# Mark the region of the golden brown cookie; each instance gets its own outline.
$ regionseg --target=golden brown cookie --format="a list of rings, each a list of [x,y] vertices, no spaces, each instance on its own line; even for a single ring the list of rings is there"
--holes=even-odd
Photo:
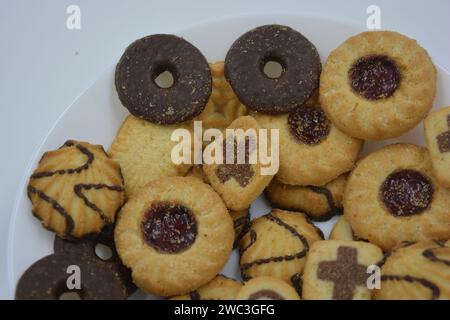
[[[256,277],[244,283],[244,285],[239,291],[237,295],[236,300],[300,300],[299,296],[295,289],[284,281],[277,278],[271,277]]]
[[[342,200],[346,182],[347,175],[343,174],[336,179],[321,187],[315,186],[299,186],[287,185],[280,182],[275,178],[271,181],[270,185],[266,188],[265,193],[271,204],[275,207],[286,210],[300,211],[306,213],[312,220],[319,221],[324,221],[329,219],[335,215],[342,214]]]
[[[224,156],[224,164],[204,164],[203,169],[206,176],[211,185],[222,198],[229,209],[234,211],[248,209],[250,205],[263,191],[273,178],[273,175],[263,175],[262,170],[263,166],[257,156],[257,162],[253,165],[249,160],[252,155],[258,155],[260,146],[252,147],[248,140],[245,141],[245,161],[242,165],[237,163],[237,146],[240,144],[234,139],[234,164],[229,164],[225,163],[225,151],[227,145],[233,145],[231,141],[224,140],[223,144]],[[249,116],[245,116],[237,119],[227,128],[232,129],[242,129],[246,131],[250,129],[254,129],[257,136],[260,129],[255,119]],[[270,147],[270,134],[269,136],[268,146]]]
[[[174,164],[171,158],[171,154],[173,147],[178,143],[170,140],[173,131],[178,128],[191,129],[189,124],[163,125],[157,125],[130,115],[125,120],[122,124],[108,152],[112,158],[120,164],[125,182],[126,196],[130,196],[140,188],[150,181],[163,177],[176,176],[183,176],[189,169],[190,165],[178,165]]]
[[[424,118],[432,106],[436,92],[436,70],[426,50],[419,46],[416,41],[398,33],[389,31],[372,31],[361,33],[348,39],[330,54],[324,67],[320,82],[320,102],[331,121],[341,130],[351,136],[367,140],[381,140],[396,137],[413,128]]]
[[[30,178],[27,190],[28,196],[32,203],[32,212],[42,223],[44,227],[55,232],[61,237],[66,238],[71,237],[80,238],[86,235],[100,232],[105,225],[114,224],[116,213],[121,207],[125,199],[123,181],[119,165],[108,156],[102,146],[69,140],[61,148],[44,153],[37,167]]]
[[[330,234],[329,239],[330,240],[340,240],[349,241],[358,240],[355,236],[351,227],[351,226],[345,218],[344,216],[343,216],[338,219],[336,223],[333,227]]]
[[[350,300],[354,299],[359,300],[363,299],[367,300],[371,298],[371,291],[368,287],[368,280],[370,285],[372,283],[369,278],[371,274],[369,266],[374,266],[383,259],[383,254],[381,249],[370,243],[355,241],[326,240],[328,241],[318,241],[313,243],[308,254],[303,276],[303,284],[302,297],[306,300]]]
[[[186,174],[185,176],[188,177],[194,177],[199,179],[203,182],[209,184],[208,180],[206,176],[203,171],[202,165],[193,165]]]
[[[361,161],[353,171],[348,180],[344,197],[344,216],[351,225],[356,236],[368,240],[386,250],[391,248],[404,241],[419,241],[429,239],[450,239],[450,216],[447,211],[450,206],[450,190],[442,188],[433,176],[429,154],[426,149],[410,144],[395,144],[383,148],[371,154]]]
[[[222,275],[218,275],[211,281],[205,285],[201,287],[196,290],[192,291],[188,294],[180,296],[172,297],[171,300],[233,300],[236,298],[237,294],[242,287],[242,283],[236,280],[226,277]]]
[[[424,121],[425,136],[430,156],[434,174],[436,179],[443,187],[450,188],[450,110],[450,106],[431,113]]]
[[[202,120],[202,125],[204,130],[211,128],[215,128],[222,131],[226,128],[238,117],[247,115],[247,109],[239,100],[224,76],[224,61],[214,62],[209,64],[212,76],[212,90],[211,95],[205,108],[202,113],[198,116],[198,120]]]
[[[265,276],[269,276],[278,278],[292,284],[295,288],[299,288],[299,281],[305,262],[305,258],[311,244],[324,238],[321,231],[311,223],[303,213],[284,211],[275,209],[270,213],[260,217],[252,221],[249,229],[242,239],[239,246],[240,256],[240,266],[241,274],[244,280],[256,277]]]
[[[233,211],[229,211],[230,215],[231,216],[233,220],[233,224],[235,232],[235,238],[233,246],[234,249],[238,246],[241,239],[247,231],[250,225],[250,214],[249,209],[243,209],[245,210]]]
[[[120,212],[115,231],[115,241],[118,253],[124,264],[131,269],[134,283],[145,292],[163,296],[181,295],[193,291],[212,280],[222,269],[227,261],[231,252],[234,236],[233,223],[223,202],[210,186],[203,183],[197,178],[179,177],[171,177],[152,181],[132,195]]]
[[[353,167],[363,146],[363,141],[348,136],[335,127],[327,118],[321,108],[314,104],[298,107],[289,114],[275,116],[254,113],[254,117],[262,128],[273,129],[279,129],[279,154],[280,166],[276,178],[284,184],[309,186],[307,185],[321,186],[328,183],[344,173],[350,171]]]
[[[382,300],[435,300],[437,299],[450,300],[450,241],[428,241],[418,243],[408,243],[403,245],[388,256],[381,270],[381,288],[375,292],[374,298]]]

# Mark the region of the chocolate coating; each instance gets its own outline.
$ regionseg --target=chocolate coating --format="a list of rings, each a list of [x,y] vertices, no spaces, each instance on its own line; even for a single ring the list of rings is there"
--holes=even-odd
[[[350,83],[354,91],[368,100],[377,100],[391,97],[399,87],[401,80],[401,75],[400,70],[394,60],[384,55],[371,55],[358,59],[349,71],[349,75]]]
[[[398,217],[415,215],[421,213],[427,209],[431,203],[433,196],[434,190],[430,179],[418,171],[412,170],[402,170],[393,173],[388,176],[382,185],[380,191],[381,199],[388,210],[391,214]]]
[[[116,90],[122,103],[133,115],[158,124],[170,124],[179,123],[193,118],[202,112],[210,96],[212,83],[210,70],[207,61],[198,49],[184,39],[171,35],[158,34],[145,37],[134,42],[125,50],[116,68],[115,77]],[[169,71],[172,75],[174,82],[170,88],[160,88],[154,80],[165,71]]]
[[[53,254],[43,258],[36,262],[27,269],[21,277],[17,285],[15,298],[18,300],[58,300],[63,293],[74,291],[78,293],[79,297],[83,300],[123,300],[127,297],[120,280],[106,265],[93,259],[89,259],[78,255]],[[81,290],[69,290],[67,287],[67,281],[71,274],[67,272],[68,267],[74,265],[80,267],[81,283]]]
[[[321,107],[302,106],[291,111],[288,118],[288,125],[290,130],[291,136],[300,142],[309,145],[316,145],[323,141],[328,135],[330,131],[330,123]]]
[[[244,104],[251,110],[271,114],[287,113],[294,108],[305,103],[310,97],[315,89],[318,88],[321,69],[320,57],[314,45],[300,33],[286,26],[278,25],[264,25],[249,31],[244,34],[233,43],[226,56],[225,63],[225,75],[239,99]],[[264,65],[270,61],[276,61],[282,65],[282,75],[277,78],[270,78],[264,72]]]
[[[182,205],[166,202],[155,203],[147,212],[141,224],[142,235],[146,243],[153,248],[160,252],[173,254],[181,252],[189,248],[195,241],[197,234],[197,224],[194,216],[190,209]]]

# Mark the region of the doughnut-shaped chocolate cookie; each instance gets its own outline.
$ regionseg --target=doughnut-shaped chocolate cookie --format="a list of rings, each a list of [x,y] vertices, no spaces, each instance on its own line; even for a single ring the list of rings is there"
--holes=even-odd
[[[64,293],[73,292],[77,293],[80,299],[85,300],[122,300],[126,298],[126,293],[122,285],[121,281],[114,272],[103,263],[98,261],[77,255],[57,254],[52,254],[41,259],[36,262],[27,269],[20,279],[17,286],[15,299],[20,300],[58,300]],[[81,289],[76,289],[70,290],[67,285],[70,281],[71,273],[67,271],[70,266],[75,266],[79,268]]]
[[[210,96],[212,83],[210,70],[206,59],[198,49],[182,38],[172,35],[159,34],[145,37],[134,42],[125,50],[116,68],[115,77],[115,83],[119,98],[123,105],[135,116],[159,124],[171,124],[183,122],[193,118],[202,112]],[[156,77],[167,71],[173,76],[173,84],[167,88],[160,87],[156,81]]]
[[[225,75],[239,99],[244,104],[251,110],[271,114],[277,114],[286,113],[298,106],[304,104],[318,87],[321,68],[320,58],[314,45],[300,33],[286,26],[278,25],[264,25],[249,31],[236,40],[227,53],[225,61]],[[264,71],[266,64],[270,61],[280,63],[282,70],[280,77],[270,78]]]

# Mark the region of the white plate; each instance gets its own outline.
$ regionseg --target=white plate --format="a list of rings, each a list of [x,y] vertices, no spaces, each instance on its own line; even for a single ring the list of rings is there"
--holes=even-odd
[[[16,200],[9,230],[7,261],[9,297],[13,299],[16,284],[22,273],[34,262],[44,256],[51,253],[54,235],[41,227],[40,222],[31,215],[31,206],[26,194],[27,179],[44,151],[57,148],[68,139],[82,140],[108,147],[112,141],[119,126],[127,114],[126,109],[121,106],[113,85],[114,68],[112,68],[100,78],[63,113],[41,145],[24,177]],[[205,23],[191,27],[177,33],[198,47],[210,61],[223,60],[227,50],[234,40],[247,30],[260,25],[275,23],[287,25],[301,32],[316,45],[323,61],[325,60],[329,52],[349,37],[364,30],[360,27],[343,22],[311,16],[289,15],[257,15],[255,16],[242,16]],[[367,143],[364,152],[368,152],[393,142],[411,142],[423,145],[423,129],[422,124],[402,137],[393,140],[376,143]],[[434,108],[450,105],[450,91],[446,92],[443,88],[450,88],[450,75],[438,67],[439,80],[438,93]],[[237,252],[233,252],[229,262],[222,273],[239,279]],[[250,214],[254,217],[270,212],[270,208],[261,197],[252,206]],[[318,224],[327,236],[336,218],[330,221]],[[138,293],[135,298],[152,298]]]

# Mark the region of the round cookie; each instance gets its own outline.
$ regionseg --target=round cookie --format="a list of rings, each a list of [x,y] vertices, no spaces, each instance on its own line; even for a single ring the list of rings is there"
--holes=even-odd
[[[291,185],[316,186],[321,186],[326,184],[352,169],[358,157],[363,145],[363,141],[350,137],[339,130],[329,121],[320,107],[314,104],[298,107],[289,114],[274,116],[257,113],[253,115],[262,128],[271,129],[279,129],[279,170],[276,177],[282,183]]]
[[[417,243],[408,243],[395,250],[388,256],[381,270],[381,289],[375,291],[374,299],[382,300],[435,300],[439,299],[450,300],[450,241],[427,241]]]
[[[186,295],[172,297],[171,300],[234,300],[237,294],[242,287],[242,283],[236,280],[228,278],[222,275],[217,275],[214,279],[205,285],[193,291]]]
[[[112,158],[120,164],[124,178],[126,194],[130,196],[147,183],[158,178],[173,176],[183,176],[189,169],[191,165],[178,165],[174,164],[171,158],[171,152],[177,142],[171,141],[171,136],[174,130],[179,129],[192,130],[189,123],[174,125],[157,125],[130,115],[125,120],[122,124],[108,152]]]
[[[450,206],[450,190],[440,187],[433,176],[429,154],[426,149],[411,144],[395,144],[383,148],[371,154],[361,161],[353,171],[348,180],[344,197],[345,218],[350,224],[356,236],[365,239],[379,246],[386,251],[404,241],[419,241],[429,239],[447,239],[450,235],[450,216],[447,211]]]
[[[382,140],[396,137],[415,127],[426,115],[432,106],[436,91],[436,70],[427,52],[413,40],[396,32],[384,31],[371,31],[361,33],[348,39],[330,54],[324,67],[320,82],[320,102],[331,121],[341,130],[351,136],[367,140]]]
[[[244,34],[235,41],[227,53],[225,60],[225,76],[231,85],[239,100],[251,110],[271,114],[285,113],[306,102],[318,87],[321,68],[320,58],[314,45],[300,33],[286,26],[278,25],[264,25],[251,30]],[[268,62],[276,62],[281,65],[282,71],[280,77],[272,78],[265,74],[264,68]]]
[[[335,240],[352,241],[356,241],[358,240],[356,236],[355,236],[350,224],[348,222],[345,218],[344,216],[343,216],[338,219],[336,223],[333,227],[330,233],[329,240]]]
[[[76,293],[81,300],[121,300],[126,299],[127,294],[121,280],[110,268],[103,263],[96,260],[77,255],[57,254],[52,254],[41,259],[36,262],[27,269],[21,277],[17,285],[15,297],[16,300],[56,300],[60,299],[62,295],[71,292]],[[72,274],[68,272],[70,266],[78,266],[81,277],[81,289],[68,289],[67,282],[73,283],[69,278]]]
[[[265,194],[272,205],[274,207],[286,210],[299,211],[306,213],[312,220],[319,221],[325,221],[336,215],[342,214],[342,200],[346,182],[347,175],[343,174],[336,179],[321,187],[315,186],[295,186],[283,184],[276,179],[273,179],[270,184],[265,190]]]
[[[100,232],[104,226],[114,224],[116,213],[121,207],[125,199],[123,181],[119,164],[114,161],[107,155],[102,146],[69,140],[59,149],[44,153],[37,167],[31,176],[27,188],[28,196],[32,204],[32,214],[39,219],[44,227],[65,238],[80,238],[86,235]]]
[[[289,285],[284,281],[277,278],[271,277],[256,277],[246,282],[239,291],[237,295],[236,300],[300,300],[299,296],[293,287]]]
[[[132,196],[122,209],[119,215],[115,230],[115,241],[118,253],[125,265],[131,269],[134,283],[140,288],[146,292],[162,296],[170,296],[186,294],[211,281],[223,268],[231,252],[234,236],[233,223],[223,202],[210,186],[203,183],[197,178],[177,177],[171,177],[152,181]]]
[[[239,100],[233,91],[230,85],[225,78],[224,73],[224,61],[212,63],[209,64],[212,76],[212,90],[211,95],[205,108],[201,114],[196,118],[202,122],[203,130],[214,128],[223,131],[238,117],[247,115],[247,109]]]
[[[185,40],[173,35],[157,34],[142,38],[132,43],[125,51],[116,67],[115,76],[115,85],[120,100],[125,107],[135,116],[157,124],[170,124],[179,123],[192,119],[203,111],[211,93],[211,74],[206,59],[198,49]],[[173,78],[173,83],[168,89],[158,85],[156,80],[163,72],[169,72]]]
[[[297,288],[299,277],[302,273],[305,262],[305,258],[311,244],[316,241],[324,239],[321,231],[311,223],[303,213],[284,211],[275,209],[270,213],[260,217],[251,221],[250,228],[241,240],[239,245],[240,257],[240,267],[242,278],[248,280],[255,277],[266,276],[275,277],[290,283]]]

